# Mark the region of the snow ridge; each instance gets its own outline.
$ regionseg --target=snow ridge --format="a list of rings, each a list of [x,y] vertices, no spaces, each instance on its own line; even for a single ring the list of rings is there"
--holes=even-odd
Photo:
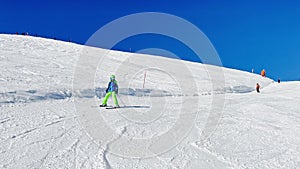
[[[40,101],[53,100],[70,99],[71,97],[88,98],[92,98],[96,97],[101,98],[105,96],[105,92],[106,88],[98,88],[94,89],[87,89],[79,90],[72,92],[70,89],[51,91],[29,90],[23,90],[11,91],[3,93],[0,93],[0,106],[2,105],[18,103],[27,103]],[[172,93],[165,90],[153,89],[134,89],[130,88],[126,89],[124,88],[120,88],[119,95],[124,95],[140,97],[152,97],[183,96],[200,96],[216,94],[233,93],[249,93],[254,91],[254,89],[250,87],[246,86],[234,86],[232,87],[228,87],[222,90],[208,91],[200,93],[185,94],[179,93]]]

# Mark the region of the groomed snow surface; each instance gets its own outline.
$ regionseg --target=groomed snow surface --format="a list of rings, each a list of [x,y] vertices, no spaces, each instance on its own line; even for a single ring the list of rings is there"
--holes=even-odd
[[[0,35],[0,150],[0,168],[20,169],[29,168],[58,168],[149,169],[223,169],[227,168],[240,169],[300,169],[300,82],[291,82],[275,83],[270,79],[246,72],[161,57],[104,50],[65,42],[27,36],[7,35]],[[119,102],[123,109],[107,109],[98,107],[104,96],[110,74],[115,74],[119,84]],[[92,87],[83,81],[88,77],[94,79]],[[261,93],[256,93],[255,88],[257,82],[262,86]],[[97,61],[97,67],[89,66],[93,61]],[[190,129],[183,133],[181,129],[186,127]],[[78,85],[76,78],[84,82]],[[168,139],[159,139],[166,134]],[[145,72],[147,77],[143,88]],[[211,77],[221,77],[216,80]],[[114,104],[109,100],[109,106]],[[94,71],[94,74],[86,74]]]

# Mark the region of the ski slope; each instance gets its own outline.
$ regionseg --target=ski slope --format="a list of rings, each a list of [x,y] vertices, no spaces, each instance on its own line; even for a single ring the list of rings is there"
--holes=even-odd
[[[0,134],[0,168],[65,168],[142,169],[189,169],[222,169],[226,168],[239,169],[280,169],[297,169],[300,165],[300,110],[298,106],[300,99],[300,82],[284,82],[279,84],[255,74],[236,70],[149,55],[111,51],[48,39],[27,36],[7,35],[1,34],[0,39]],[[119,84],[119,102],[124,108],[109,110],[97,107],[104,97],[110,74],[115,74]],[[254,92],[256,82],[262,86],[261,93]],[[160,137],[170,133],[169,140],[158,142]],[[187,126],[191,126],[186,132],[175,135],[176,131],[180,131]],[[93,81],[92,86],[84,82],[91,77]],[[214,106],[220,106],[221,112],[214,112]],[[214,73],[221,75],[219,79],[212,79]],[[212,104],[221,97],[221,104]],[[143,85],[145,72],[147,77]],[[109,104],[114,105],[110,99]]]

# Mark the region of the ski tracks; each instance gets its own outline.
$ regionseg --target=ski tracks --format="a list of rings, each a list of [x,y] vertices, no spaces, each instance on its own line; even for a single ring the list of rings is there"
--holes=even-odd
[[[58,100],[48,102],[50,101],[32,103],[24,105],[18,105],[21,109],[14,109],[14,107],[2,107],[6,115],[2,117],[0,125],[1,138],[0,151],[0,168],[60,168],[64,165],[64,168],[92,168],[89,166],[100,166],[104,163],[97,156],[102,153],[98,146],[92,143],[80,128],[74,113],[73,103],[65,100]]]

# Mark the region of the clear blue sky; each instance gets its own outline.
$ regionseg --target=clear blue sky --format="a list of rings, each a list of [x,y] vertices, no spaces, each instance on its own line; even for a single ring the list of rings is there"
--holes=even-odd
[[[266,69],[268,76],[276,80],[279,76],[282,80],[300,80],[300,1],[294,0],[227,0],[208,0],[204,1],[200,0],[95,0],[76,1],[52,0],[47,1],[37,0],[28,1],[3,0],[0,6],[0,32],[4,33],[25,32],[47,37],[55,37],[58,39],[66,40],[70,38],[74,42],[84,44],[89,37],[96,31],[104,25],[117,18],[130,14],[140,12],[162,12],[172,14],[183,18],[196,25],[206,34],[213,44],[218,52],[224,66],[249,71],[253,68],[258,74],[262,68]],[[130,38],[126,41],[119,43],[115,48],[121,50],[127,50],[131,47],[134,52],[145,48],[162,48],[170,51],[180,56],[184,59],[194,61],[198,61],[194,55],[183,45],[168,38],[151,35],[144,35]]]

